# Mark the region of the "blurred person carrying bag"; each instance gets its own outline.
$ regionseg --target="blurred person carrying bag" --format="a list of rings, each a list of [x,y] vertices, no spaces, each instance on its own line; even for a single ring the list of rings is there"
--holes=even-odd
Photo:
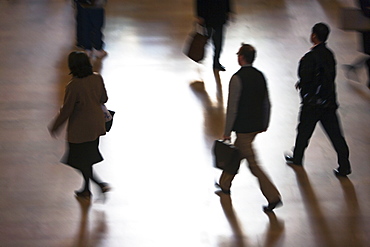
[[[198,24],[195,24],[195,30],[193,31],[192,32],[184,50],[184,54],[188,56],[191,59],[196,62],[200,62],[204,57],[205,53],[205,47],[208,41],[209,36],[207,34],[206,29],[205,27]]]

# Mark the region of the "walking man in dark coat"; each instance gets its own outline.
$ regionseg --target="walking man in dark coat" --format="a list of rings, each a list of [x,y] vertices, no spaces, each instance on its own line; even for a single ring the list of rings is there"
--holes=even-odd
[[[252,144],[255,138],[258,134],[267,130],[269,124],[270,110],[270,104],[266,81],[263,73],[252,66],[256,56],[256,52],[253,46],[247,44],[243,44],[237,53],[238,57],[238,62],[241,67],[239,71],[234,74],[230,80],[228,102],[224,135],[223,140],[230,140],[232,131],[236,132],[237,138],[234,145],[240,150],[241,159],[247,159],[249,169],[258,180],[262,193],[268,201],[268,205],[263,207],[264,211],[271,211],[276,207],[282,205],[281,196],[277,189],[259,165]],[[232,181],[236,175],[223,171],[219,180],[220,193],[229,194]]]
[[[333,171],[338,176],[345,176],[351,174],[351,168],[349,160],[349,150],[341,130],[337,113],[338,106],[336,98],[335,82],[336,72],[336,63],[333,52],[327,48],[326,43],[330,30],[326,24],[322,23],[318,23],[312,28],[311,41],[314,45],[308,53],[306,53],[300,61],[298,72],[300,80],[295,87],[300,90],[302,101],[296,140],[293,156],[285,155],[286,162],[301,166],[304,154],[317,123],[320,122],[329,138],[336,151],[339,167]]]

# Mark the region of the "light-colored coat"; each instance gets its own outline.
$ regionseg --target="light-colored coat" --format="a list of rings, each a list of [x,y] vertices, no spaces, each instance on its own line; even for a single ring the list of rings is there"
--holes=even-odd
[[[105,125],[105,120],[101,105],[107,102],[108,98],[103,79],[99,74],[95,73],[84,78],[73,78],[66,87],[64,101],[59,113],[53,121],[50,128],[52,132],[56,132],[68,119],[67,132],[67,141],[73,143],[81,143],[95,140],[100,136],[106,134]]]

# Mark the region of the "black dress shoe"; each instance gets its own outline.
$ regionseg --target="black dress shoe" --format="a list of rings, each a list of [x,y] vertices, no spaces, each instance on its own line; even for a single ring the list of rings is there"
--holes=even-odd
[[[88,190],[86,191],[75,191],[75,196],[78,198],[89,200],[90,200],[90,199],[92,195],[92,193]]]
[[[222,71],[226,71],[226,68],[220,64],[216,65],[214,65],[213,69],[215,70]]]
[[[108,183],[99,183],[98,185],[100,188],[102,193],[104,193],[108,192],[112,189]]]
[[[278,201],[270,203],[266,206],[263,206],[264,213],[265,212],[272,212],[274,208],[275,209],[277,207],[281,207],[283,204],[280,198]]]
[[[300,162],[296,162],[294,161],[294,157],[289,155],[285,155],[285,159],[287,164],[292,164],[300,166],[302,166],[302,163]]]
[[[350,174],[351,174],[351,169],[350,169],[343,171],[339,169],[341,168],[338,168],[333,170],[335,175],[338,176],[345,177]]]

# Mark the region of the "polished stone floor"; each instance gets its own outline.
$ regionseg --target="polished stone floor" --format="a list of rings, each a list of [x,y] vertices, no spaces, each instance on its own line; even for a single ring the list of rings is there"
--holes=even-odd
[[[94,69],[103,75],[109,95],[108,108],[117,111],[112,130],[101,139],[101,152],[106,160],[95,166],[97,174],[112,185],[113,189],[103,203],[97,189],[93,187],[94,196],[91,204],[76,199],[72,192],[81,186],[81,176],[71,168],[58,163],[65,147],[64,135],[54,140],[48,133],[47,126],[61,105],[65,86],[68,82],[67,55],[74,49],[75,39],[74,11],[70,0],[0,0],[0,177],[0,247],[78,247],[83,246],[126,247],[265,247],[269,246],[294,247],[365,247],[370,245],[370,177],[370,90],[366,87],[367,75],[364,70],[359,70],[358,81],[347,79],[342,66],[362,56],[359,33],[339,29],[339,9],[346,6],[355,7],[355,0],[235,0],[235,17],[227,28],[221,61],[228,71],[219,73],[212,70],[212,47],[208,46],[206,57],[201,65],[191,61],[182,52],[194,21],[194,0],[110,0],[106,10],[105,43],[109,55],[101,60],[94,60]],[[242,42],[253,44],[257,50],[257,58],[254,65],[264,73],[268,81],[272,107],[271,125],[268,131],[258,136],[255,143],[260,164],[281,192],[285,205],[266,215],[261,208],[266,202],[259,189],[257,181],[243,164],[233,184],[231,197],[214,195],[214,184],[221,172],[213,168],[212,145],[214,140],[222,137],[229,78],[239,69],[235,54]],[[304,168],[296,168],[286,165],[282,156],[294,146],[299,105],[299,97],[294,87],[298,61],[310,47],[309,38],[311,26],[320,21],[328,23],[332,30],[328,46],[335,52],[337,61],[337,89],[343,130],[349,146],[353,173],[346,179],[337,179],[331,170],[336,167],[336,154],[322,129],[318,125],[307,150]]]

